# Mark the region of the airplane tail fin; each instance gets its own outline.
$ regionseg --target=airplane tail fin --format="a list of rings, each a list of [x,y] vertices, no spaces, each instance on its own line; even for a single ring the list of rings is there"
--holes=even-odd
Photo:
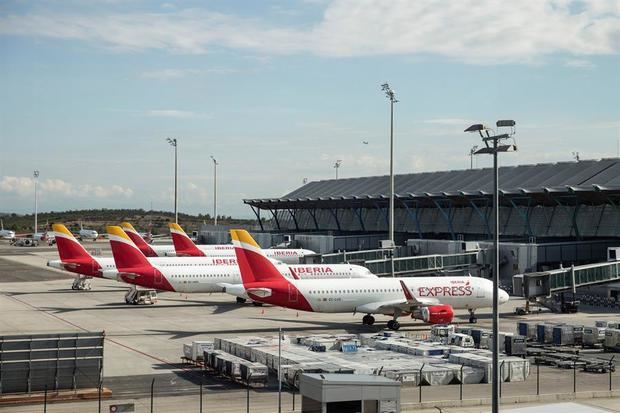
[[[177,256],[205,256],[205,253],[197,247],[191,239],[178,224],[174,223],[170,223],[169,226],[174,246]]]
[[[257,282],[267,282],[285,279],[274,265],[270,259],[266,257],[263,251],[247,231],[243,230],[231,230],[231,236],[240,270],[243,283],[245,284]]]
[[[144,266],[151,267],[150,263],[144,255],[132,241],[120,226],[108,226],[107,231],[109,238],[116,267],[120,270]]]
[[[131,223],[127,222],[122,222],[120,225],[123,230],[126,234],[131,240],[146,257],[157,257],[157,254],[149,244],[145,242],[141,235],[137,232]]]
[[[52,227],[55,237],[56,243],[60,258],[63,261],[82,258],[93,259],[92,257],[67,228],[64,224],[53,224]]]

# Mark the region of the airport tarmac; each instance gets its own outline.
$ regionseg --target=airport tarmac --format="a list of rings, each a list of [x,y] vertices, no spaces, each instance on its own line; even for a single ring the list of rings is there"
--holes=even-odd
[[[206,400],[219,400],[217,410],[207,409],[203,411],[239,411],[245,408],[245,391],[242,386],[210,375],[204,376],[194,368],[181,366],[182,344],[215,336],[258,335],[274,335],[280,327],[288,335],[305,335],[313,333],[365,333],[381,331],[389,317],[378,316],[375,326],[362,326],[360,314],[316,314],[266,306],[238,305],[233,298],[223,294],[193,294],[159,293],[159,303],[151,306],[131,306],[124,303],[125,285],[110,280],[92,279],[92,291],[71,291],[72,275],[45,267],[46,260],[57,257],[54,247],[18,248],[2,244],[0,248],[0,331],[5,334],[43,333],[77,331],[105,331],[104,385],[113,391],[113,399],[104,401],[106,406],[114,402],[135,400],[138,411],[147,411],[151,380],[155,378],[156,405],[161,402],[161,411],[174,411],[166,408],[188,398],[187,411],[197,411],[199,384],[203,380]],[[514,307],[523,304],[522,300],[514,299],[502,306],[501,330],[514,331],[518,320],[570,322],[592,325],[596,319],[618,319],[618,313],[582,312],[570,315],[543,313],[522,317],[513,315]],[[541,367],[541,394],[572,392],[573,380],[572,370]],[[252,411],[274,411],[277,395],[272,384],[266,389],[251,390]],[[608,390],[608,375],[578,373],[578,391]],[[504,397],[533,394],[536,390],[535,368],[526,382],[502,384]],[[423,401],[459,398],[459,385],[423,388]],[[418,321],[403,318],[401,332],[421,336],[429,333],[429,327]],[[466,385],[466,398],[489,397],[490,385]],[[418,402],[418,388],[404,387],[402,391],[403,406]],[[47,411],[82,411],[90,402],[67,403],[62,410],[53,407]],[[491,323],[489,309],[477,312],[479,326],[490,327]],[[13,412],[40,411],[35,405],[2,409]],[[467,323],[468,315],[466,311],[457,311],[456,323]],[[107,243],[99,242],[94,244],[104,256],[108,254]],[[620,371],[615,371],[613,378],[614,388],[620,389]],[[291,396],[288,392],[285,396],[290,410]],[[86,248],[93,248],[92,242]]]

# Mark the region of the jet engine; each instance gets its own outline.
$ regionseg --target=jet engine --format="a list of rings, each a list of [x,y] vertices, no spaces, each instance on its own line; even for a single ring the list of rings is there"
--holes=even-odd
[[[452,322],[454,315],[453,308],[449,305],[432,305],[430,306],[422,307],[418,310],[412,313],[411,317],[415,319],[420,319],[426,323],[433,324],[447,324]]]

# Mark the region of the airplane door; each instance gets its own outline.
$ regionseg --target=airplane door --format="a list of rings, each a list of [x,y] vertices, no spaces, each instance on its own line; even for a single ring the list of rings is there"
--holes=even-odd
[[[298,301],[298,291],[293,285],[289,284],[288,287],[288,299],[290,303],[297,303]]]

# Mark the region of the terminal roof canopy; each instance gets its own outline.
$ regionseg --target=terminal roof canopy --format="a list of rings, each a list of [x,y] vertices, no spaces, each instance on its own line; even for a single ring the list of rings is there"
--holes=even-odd
[[[590,160],[501,167],[499,171],[500,193],[504,198],[526,198],[533,199],[535,204],[553,202],[552,196],[560,197],[564,194],[576,195],[595,203],[605,203],[609,193],[620,194],[620,158],[609,158],[600,160]],[[389,176],[381,176],[336,179],[311,182],[279,198],[253,199],[245,199],[244,203],[260,208],[281,208],[330,207],[354,203],[361,205],[386,201],[389,197],[388,190]],[[395,176],[395,196],[403,200],[462,199],[491,197],[493,181],[492,168],[459,170],[405,174]]]

